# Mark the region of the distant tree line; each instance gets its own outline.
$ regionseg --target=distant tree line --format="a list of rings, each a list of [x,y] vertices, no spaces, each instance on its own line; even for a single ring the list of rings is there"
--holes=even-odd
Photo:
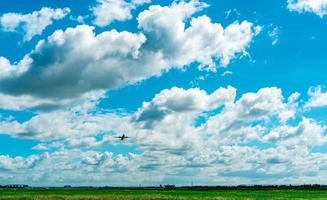
[[[228,186],[184,186],[179,188],[198,190],[275,190],[294,189],[302,189],[300,190],[306,189],[310,190],[315,189],[327,189],[327,185],[313,184],[306,184],[302,185],[248,185]]]
[[[0,188],[26,188],[30,186],[23,184],[10,184],[8,185],[0,185]]]
[[[141,187],[113,187],[107,186],[99,188],[100,189],[120,189],[151,190],[172,190],[176,189],[191,190],[288,190],[292,189],[296,190],[296,189],[300,190],[327,189],[327,185],[314,184],[294,185],[249,185],[227,186],[177,186],[170,184],[166,184],[168,185],[160,185],[159,187],[155,186]]]
[[[100,187],[88,186],[74,186],[66,185],[62,187],[31,187],[27,185],[23,184],[10,184],[8,185],[0,185],[0,188],[23,188],[40,189],[65,188],[67,189],[72,188],[78,189],[83,189],[114,190],[122,190],[126,189],[133,190],[172,190],[176,189],[183,190],[288,190],[292,189],[297,190],[315,190],[313,189],[320,190],[327,189],[327,185],[314,184],[294,185],[249,185],[227,186],[176,186],[171,184],[155,186],[137,187],[122,187],[104,186]]]

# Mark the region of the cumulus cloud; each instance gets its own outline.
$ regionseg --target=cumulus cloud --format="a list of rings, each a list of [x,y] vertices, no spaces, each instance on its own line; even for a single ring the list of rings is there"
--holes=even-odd
[[[31,40],[35,35],[41,35],[44,30],[55,21],[63,18],[70,13],[70,8],[62,8],[55,9],[44,7],[40,10],[28,14],[12,13],[6,13],[1,16],[0,19],[1,26],[3,31],[10,32],[15,32],[20,30],[21,27],[24,32],[24,40],[27,41]]]
[[[18,76],[27,71],[28,68],[32,61],[28,56],[25,56],[19,63],[15,64],[11,64],[9,60],[4,57],[0,57],[0,79],[3,79],[9,77],[13,77]]]
[[[164,54],[165,58],[169,60],[175,65],[185,65],[195,61],[199,62],[202,66],[208,67],[208,69],[215,70],[215,59],[219,59],[222,66],[228,65],[230,61],[238,53],[245,53],[246,49],[251,42],[253,38],[257,33],[253,24],[247,21],[233,23],[224,29],[221,24],[216,23],[212,23],[210,18],[204,15],[196,18],[192,18],[190,22],[190,27],[185,27],[184,21],[198,11],[202,10],[207,7],[207,4],[197,1],[191,1],[187,3],[182,1],[181,3],[173,3],[170,7],[150,6],[149,10],[144,11],[138,15],[139,26],[144,32],[151,44],[153,49],[160,49]]]
[[[152,76],[158,76],[163,72],[175,68],[183,68],[195,62],[200,64],[200,68],[216,71],[216,61],[220,60],[221,65],[225,66],[239,54],[245,54],[248,47],[258,32],[256,27],[248,21],[236,22],[224,28],[220,24],[212,23],[209,17],[203,16],[192,18],[193,14],[205,8],[206,4],[194,0],[189,2],[175,2],[170,6],[152,6],[147,10],[143,11],[138,17],[139,27],[142,33],[133,33],[125,31],[119,32],[115,30],[107,31],[97,34],[93,31],[94,27],[85,25],[56,31],[46,40],[41,40],[34,49],[17,64],[11,64],[6,58],[1,58],[0,64],[4,66],[0,76],[0,90],[4,95],[21,96],[28,96],[55,101],[77,99],[87,93],[118,88],[128,84],[132,84]],[[20,68],[20,63],[26,60],[29,62]],[[184,23],[187,19],[191,20],[189,27]]]
[[[326,143],[327,139],[325,135],[324,134],[327,130],[325,126],[320,125],[311,119],[303,118],[301,122],[295,127],[290,126],[286,125],[280,126],[272,130],[266,135],[263,138],[264,141],[273,142],[279,142],[283,145],[292,146],[292,147],[296,145],[307,146],[318,146]]]
[[[4,121],[0,123],[0,133],[10,133],[14,137],[32,139],[53,139],[71,137],[71,138],[86,137],[90,135],[94,135],[112,130],[118,129],[119,123],[124,120],[123,118],[112,114],[101,115],[101,114],[94,115],[90,115],[81,113],[77,113],[74,111],[63,111],[55,111],[43,113],[36,115],[26,122],[20,123],[17,121],[10,120]]]
[[[98,26],[102,27],[106,26],[110,24],[114,21],[124,21],[132,18],[132,14],[131,11],[137,8],[137,7],[146,3],[150,3],[152,1],[150,0],[134,0],[130,1],[122,0],[97,0],[97,4],[93,7],[91,9],[92,12],[95,17],[93,23]]]
[[[12,170],[27,169],[35,167],[37,165],[44,160],[48,158],[49,155],[46,153],[43,154],[39,156],[35,155],[28,156],[30,157],[24,158],[19,156],[14,158],[12,158],[8,156],[0,155],[0,170]]]
[[[134,138],[129,144],[141,145],[141,149],[165,150],[177,153],[192,149],[199,146],[197,150],[201,151],[201,142],[216,146],[220,144],[237,144],[242,141],[248,141],[260,138],[267,129],[267,125],[277,118],[283,126],[288,120],[294,117],[297,107],[295,103],[298,95],[292,95],[286,103],[279,88],[264,88],[255,93],[244,93],[239,100],[235,101],[236,89],[230,86],[226,88],[219,88],[210,94],[197,88],[185,89],[175,87],[161,91],[149,102],[144,102],[136,112],[130,114],[104,113],[99,112],[92,114],[87,110],[94,108],[90,106],[83,112],[77,112],[73,109],[48,112],[38,114],[25,122],[19,122],[14,119],[9,119],[0,123],[0,132],[9,134],[14,137],[23,138],[47,140],[51,141],[55,139],[70,139],[63,142],[70,146],[82,146],[97,147],[112,142],[108,136],[118,134],[125,133]],[[94,137],[103,133],[108,133],[101,139]],[[199,123],[199,118],[204,118],[203,122]]]
[[[317,15],[321,17],[322,17],[327,14],[327,1],[325,0],[288,0],[288,9],[291,11],[295,11],[300,13],[309,12],[315,13]]]
[[[96,174],[102,174],[103,177],[110,175],[112,182],[116,185],[126,185],[127,175],[127,171],[135,169],[134,163],[131,160],[136,161],[133,154],[124,156],[122,155],[114,155],[110,152],[105,152],[101,153],[92,151],[83,152],[76,150],[69,151],[65,150],[57,151],[50,154],[46,153],[42,155],[33,155],[25,158],[19,157],[0,156],[0,176],[2,180],[7,183],[13,183],[13,180],[35,185],[47,184],[58,185],[64,183],[77,184],[88,184],[86,183],[94,178],[84,176],[86,174],[93,174],[92,176],[100,182],[104,183],[108,181],[97,176]],[[120,176],[122,180],[120,182],[119,177]],[[131,184],[131,179],[128,180]],[[37,171],[39,173],[33,173]],[[72,176],[68,176],[69,173]]]
[[[145,41],[145,37],[141,34],[134,34],[127,32],[118,32],[114,30],[109,32],[105,32],[97,36],[93,33],[93,28],[85,25],[74,28],[69,28],[65,31],[57,31],[49,37],[48,41],[40,41],[35,49],[29,56],[33,61],[26,72],[17,77],[9,77],[2,80],[4,92],[10,93],[14,95],[27,94],[40,97],[60,98],[77,97],[86,92],[99,90],[109,88],[116,88],[129,80],[132,82],[138,80],[145,73],[138,64],[137,59],[140,47]],[[18,85],[28,84],[23,87]]]
[[[184,185],[190,175],[193,179],[206,184],[217,184],[227,182],[233,184],[252,182],[254,177],[259,183],[274,182],[292,183],[298,181],[297,177],[301,177],[302,181],[310,179],[315,174],[323,172],[327,158],[326,154],[310,152],[312,147],[326,144],[326,126],[306,117],[299,121],[288,121],[294,118],[298,110],[299,93],[293,93],[287,98],[282,95],[281,89],[273,87],[243,94],[236,100],[236,89],[230,86],[225,88],[219,88],[210,94],[198,88],[183,89],[175,87],[161,91],[148,102],[144,102],[139,109],[132,113],[121,114],[117,113],[98,112],[55,111],[38,114],[25,122],[19,122],[14,119],[5,120],[0,125],[0,132],[19,138],[37,139],[43,141],[33,148],[40,151],[49,151],[53,152],[41,161],[19,167],[11,164],[15,158],[1,157],[5,167],[7,173],[0,173],[3,181],[31,169],[27,180],[35,183],[46,182],[55,184],[75,181],[79,184],[83,183],[108,184],[106,177],[111,177],[112,184],[123,185],[136,182],[159,184],[169,180]],[[114,145],[123,145],[138,148],[133,154],[121,155],[102,151],[103,147],[109,148],[109,144]],[[123,133],[131,138],[122,143],[113,137]],[[259,148],[250,144],[254,141],[263,145]],[[19,162],[28,163],[23,160],[29,158],[21,158]]]
[[[97,104],[102,97],[104,97],[104,91],[95,91],[93,92],[89,92],[84,94],[78,98],[66,99],[57,99],[57,100],[49,98],[38,98],[31,95],[8,95],[0,93],[0,106],[2,109],[19,111],[27,109],[32,109],[37,111],[42,112],[60,109],[67,108],[74,110],[78,110],[87,109],[93,107]]]
[[[241,98],[234,103],[223,109],[221,113],[209,117],[206,122],[199,127],[199,132],[209,134],[210,138],[208,145],[210,144],[216,147],[222,144],[227,145],[239,144],[241,142],[247,142],[260,139],[267,130],[267,128],[272,121],[277,119],[281,124],[285,123],[295,115],[297,109],[293,102],[285,102],[284,98],[280,89],[274,87],[270,88],[263,88],[255,93],[246,93],[241,96]]]
[[[323,92],[321,86],[317,86],[319,87],[313,87],[309,89],[308,94],[310,98],[308,102],[306,103],[304,107],[306,108],[310,108],[321,107],[327,106],[327,92]]]
[[[323,153],[314,153],[311,148],[326,144],[326,127],[323,123],[307,117],[299,105],[300,94],[296,92],[287,97],[283,96],[282,89],[275,87],[262,88],[257,91],[238,94],[233,86],[221,87],[209,92],[199,88],[183,88],[173,87],[162,91],[133,111],[126,113],[119,111],[110,111],[97,107],[100,98],[105,96],[107,90],[118,88],[141,81],[174,68],[183,69],[193,63],[199,64],[201,70],[215,71],[218,65],[225,67],[234,59],[242,55],[247,55],[247,49],[261,28],[247,21],[233,23],[224,27],[220,24],[212,22],[208,15],[193,17],[195,13],[203,11],[208,5],[196,0],[189,1],[175,1],[169,6],[154,5],[139,14],[137,20],[139,29],[137,33],[112,30],[95,34],[94,27],[85,25],[56,31],[46,39],[39,42],[33,50],[18,62],[12,62],[0,56],[0,107],[13,110],[23,110],[31,107],[43,112],[37,112],[29,119],[22,121],[12,116],[8,117],[1,116],[0,134],[6,134],[17,139],[32,139],[41,142],[31,148],[42,153],[25,157],[11,157],[7,155],[0,155],[0,180],[9,184],[13,180],[30,184],[43,185],[84,184],[132,186],[136,183],[156,184],[175,183],[181,185],[189,184],[191,179],[197,184],[220,184],[259,183],[304,183],[308,181],[322,183],[326,180],[318,178],[327,176],[327,155]],[[115,20],[124,20],[131,17],[131,10],[149,1],[145,0],[123,1],[98,0],[97,7],[109,3],[113,9],[98,25],[103,26]],[[310,99],[303,107],[310,108],[326,105],[324,92],[318,87],[309,90]],[[114,137],[124,133],[130,138],[122,141]],[[120,148],[134,149],[123,154],[115,153]]]
[[[220,88],[215,91],[209,95],[204,91],[197,88],[186,90],[180,88],[174,87],[169,90],[164,90],[155,96],[151,102],[144,102],[142,106],[138,111],[135,116],[135,120],[138,122],[144,123],[145,127],[151,127],[151,125],[157,121],[165,120],[164,119],[167,115],[182,114],[187,114],[187,115],[199,113],[206,111],[212,110],[226,104],[233,102],[236,94],[236,89],[229,86],[228,88]]]
[[[237,184],[241,182],[250,184],[254,179],[258,184],[275,183],[282,183],[286,184],[295,183],[304,183],[312,181],[316,183],[323,183],[324,179],[318,178],[326,175],[326,170],[323,168],[327,158],[326,154],[313,153],[309,153],[307,149],[300,148],[286,149],[281,147],[275,148],[269,148],[262,150],[254,147],[242,146],[224,146],[214,150],[206,152],[206,155],[197,154],[185,156],[172,155],[164,153],[136,154],[129,154],[125,155],[112,153],[107,151],[103,152],[91,151],[69,150],[61,150],[43,156],[34,155],[26,158],[13,158],[6,156],[0,156],[0,165],[7,167],[0,170],[0,176],[2,180],[10,183],[14,180],[34,185],[50,184],[51,185],[61,185],[67,183],[75,185],[88,184],[100,185],[131,186],[136,183],[154,185],[165,184],[173,182],[178,185],[182,185],[189,184],[191,179],[197,184],[215,185],[224,183]],[[27,163],[23,166],[15,164],[18,161]],[[31,165],[33,159],[38,160]]]

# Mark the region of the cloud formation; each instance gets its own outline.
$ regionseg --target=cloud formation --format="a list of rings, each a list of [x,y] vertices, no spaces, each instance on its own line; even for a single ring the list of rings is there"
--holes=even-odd
[[[287,1],[288,5],[289,6],[287,6],[290,11],[295,11],[300,13],[309,12],[313,13],[317,15],[322,18],[323,17],[327,14],[327,1],[325,0],[289,0]]]
[[[308,102],[305,104],[305,108],[310,108],[323,107],[327,106],[327,92],[321,91],[323,90],[321,86],[317,86],[319,87],[313,87],[309,89],[308,94],[310,98]]]
[[[48,158],[48,153],[44,153],[43,155],[38,155],[40,156],[34,155],[32,155],[26,158],[20,157],[19,156],[14,158],[12,158],[8,156],[0,155],[0,169],[3,170],[14,170],[29,169],[34,167],[44,160]]]
[[[32,50],[17,62],[0,56],[0,109],[7,109],[0,113],[0,134],[8,135],[13,140],[30,140],[37,141],[27,157],[0,155],[0,184],[7,184],[13,181],[36,185],[61,185],[65,184],[80,185],[112,185],[123,186],[171,184],[187,185],[192,181],[198,185],[238,184],[297,183],[324,183],[327,172],[327,154],[318,150],[327,143],[327,127],[324,121],[318,121],[310,113],[313,108],[326,106],[326,94],[320,86],[308,90],[309,99],[303,98],[296,92],[286,96],[280,87],[262,87],[254,91],[241,93],[231,86],[213,88],[207,85],[202,88],[174,87],[163,89],[148,100],[137,107],[131,105],[126,108],[111,110],[101,99],[111,95],[107,91],[138,83],[151,77],[160,76],[171,69],[183,70],[194,64],[205,71],[195,75],[204,82],[208,71],[214,72],[220,67],[227,67],[235,60],[247,55],[249,47],[263,28],[245,20],[223,25],[200,13],[209,6],[198,0],[176,1],[166,6],[152,5],[137,15],[137,29],[133,32],[84,25],[57,30],[48,37],[38,42]],[[95,25],[104,27],[115,21],[122,21],[130,19],[134,10],[150,0],[98,0],[89,11],[93,12]],[[279,29],[269,25],[268,33],[274,45],[277,41]],[[27,22],[20,21],[14,30],[23,29]],[[123,141],[115,137],[125,133],[129,138]],[[48,25],[40,24],[41,33]],[[53,14],[48,18],[51,23],[55,20]],[[288,1],[293,4],[310,1]],[[136,96],[145,94],[141,88]],[[17,19],[27,18],[21,13]],[[7,21],[7,27],[16,25]],[[230,74],[229,67],[224,74]],[[67,16],[68,10],[61,14]]]
[[[8,134],[14,137],[23,138],[47,140],[75,138],[83,142],[83,138],[88,138],[87,143],[94,141],[97,146],[107,140],[103,138],[102,140],[92,138],[99,134],[106,133],[110,135],[124,132],[134,137],[135,144],[147,146],[153,143],[160,149],[160,144],[164,146],[167,145],[171,148],[183,145],[183,140],[176,140],[179,136],[190,142],[201,141],[196,138],[206,135],[207,139],[211,141],[220,141],[214,144],[233,144],[247,140],[260,139],[262,135],[266,131],[270,130],[269,124],[277,120],[278,124],[287,128],[288,121],[294,118],[299,108],[296,102],[299,95],[295,92],[285,101],[280,89],[276,88],[264,88],[255,93],[248,93],[244,94],[236,101],[236,89],[230,86],[226,88],[219,88],[210,94],[197,88],[192,88],[187,90],[175,87],[161,91],[149,102],[144,102],[140,108],[133,113],[126,113],[98,112],[93,114],[88,111],[95,109],[96,103],[85,104],[85,106],[79,105],[66,110],[61,110],[41,113],[24,122],[19,122],[14,119],[9,119],[0,123],[0,132]],[[308,119],[304,119],[305,122],[313,122]],[[267,142],[271,139],[263,139]],[[200,122],[201,117],[204,121]]]
[[[144,127],[150,128],[155,122],[164,120],[170,115],[184,115],[182,114],[191,115],[195,115],[207,111],[209,111],[229,103],[233,103],[236,93],[236,89],[229,86],[228,88],[220,88],[215,91],[209,95],[204,91],[197,88],[186,90],[179,88],[174,87],[168,90],[168,89],[162,91],[154,97],[151,102],[144,102],[142,106],[135,115],[135,121],[140,123],[144,123]]]
[[[152,1],[150,0],[134,0],[130,1],[122,0],[97,0],[97,4],[93,7],[91,9],[92,12],[95,17],[93,23],[98,26],[102,27],[106,26],[110,24],[114,21],[124,21],[132,18],[132,14],[131,11],[142,5],[146,3],[150,3]]]
[[[258,32],[258,28],[248,21],[236,22],[224,28],[220,24],[212,23],[209,17],[203,16],[192,18],[193,14],[205,8],[206,4],[194,0],[189,2],[175,2],[170,6],[152,6],[138,15],[138,22],[141,33],[133,33],[125,31],[119,32],[115,30],[107,31],[97,34],[93,31],[94,27],[85,25],[55,31],[47,40],[41,40],[34,49],[17,64],[12,64],[5,58],[1,58],[0,64],[5,70],[0,70],[0,90],[4,95],[21,96],[28,96],[54,102],[61,102],[79,98],[87,93],[113,89],[144,80],[152,76],[159,76],[163,72],[175,68],[183,68],[195,62],[199,64],[201,69],[216,70],[216,60],[219,60],[222,66],[227,66],[231,60],[239,54],[246,54],[246,50]],[[190,25],[186,27],[185,20],[191,19]]]
[[[32,39],[35,35],[41,35],[45,28],[46,28],[54,22],[52,21],[58,20],[63,18],[70,13],[70,8],[62,8],[55,9],[44,7],[40,10],[28,14],[12,13],[7,13],[3,14],[0,18],[0,22],[2,31],[9,32],[18,32],[21,28],[24,33],[24,41],[28,41]]]
[[[300,123],[295,127],[290,126],[286,125],[280,126],[272,130],[266,135],[263,138],[264,141],[273,142],[279,142],[283,145],[290,146],[302,145],[309,146],[319,146],[326,143],[327,139],[327,138],[324,134],[326,130],[326,126],[319,125],[318,123],[313,120],[308,119],[304,117]]]
[[[230,184],[250,183],[254,176],[259,183],[273,182],[280,183],[300,183],[317,178],[318,174],[325,173],[327,155],[311,152],[311,148],[326,144],[326,133],[327,127],[313,119],[302,116],[298,103],[299,93],[293,93],[286,99],[282,94],[281,89],[273,87],[243,94],[236,100],[236,89],[230,86],[226,88],[219,88],[209,94],[198,88],[185,89],[175,87],[161,91],[148,102],[144,102],[134,113],[96,112],[87,112],[88,109],[93,110],[92,106],[80,113],[76,110],[56,111],[38,114],[25,122],[19,122],[14,119],[5,120],[0,125],[0,133],[6,133],[17,138],[37,139],[43,141],[33,148],[40,151],[50,152],[47,157],[35,155],[35,161],[20,168],[11,163],[18,159],[22,162],[31,158],[19,158],[1,157],[6,173],[0,173],[4,180],[30,170],[28,181],[35,183],[73,183],[78,180],[77,184],[91,182],[100,184],[107,183],[104,177],[110,176],[113,185],[127,185],[137,180],[141,183],[158,184],[170,180],[178,184],[186,184],[189,180],[189,176],[194,177],[196,181],[205,184],[221,184],[228,179]],[[138,149],[132,153],[122,155],[100,150],[109,145],[119,145]],[[131,138],[122,143],[112,136],[124,133]],[[262,147],[253,146],[252,142],[259,143]],[[67,179],[66,172],[71,174]],[[90,176],[81,175],[86,173]]]
[[[195,18],[191,18],[189,27],[185,27],[185,20],[189,18],[195,13],[204,9],[209,5],[195,0],[186,3],[182,1],[179,3],[174,2],[170,7],[164,6],[150,6],[149,9],[139,14],[138,18],[139,26],[147,37],[152,48],[162,51],[164,58],[174,65],[181,66],[189,64],[195,61],[199,63],[201,66],[210,70],[215,70],[216,65],[214,60],[220,60],[220,64],[224,66],[228,65],[231,59],[238,54],[245,53],[247,48],[250,44],[254,36],[258,34],[260,28],[247,21],[233,23],[225,28],[220,24],[216,23],[212,23],[210,18],[204,15]]]

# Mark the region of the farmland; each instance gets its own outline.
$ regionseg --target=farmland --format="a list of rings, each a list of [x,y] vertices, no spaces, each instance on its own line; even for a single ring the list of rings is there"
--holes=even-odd
[[[0,200],[58,200],[112,200],[121,199],[130,200],[146,200],[150,199],[159,200],[166,200],[171,199],[180,200],[184,200],[188,199],[192,200],[203,199],[235,200],[240,199],[327,199],[327,190],[298,190],[300,189],[292,190],[212,190],[208,191],[198,190],[187,190],[183,189],[167,190],[140,190],[118,189],[106,189],[84,188],[67,188],[69,189],[60,188],[42,189],[31,188],[27,189],[0,189]]]

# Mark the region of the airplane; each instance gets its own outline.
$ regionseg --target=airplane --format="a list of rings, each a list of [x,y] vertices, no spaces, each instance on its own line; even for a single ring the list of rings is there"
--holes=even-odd
[[[123,140],[127,138],[130,138],[124,135],[126,134],[121,135],[123,136],[114,137],[117,138],[121,138],[119,139]]]

